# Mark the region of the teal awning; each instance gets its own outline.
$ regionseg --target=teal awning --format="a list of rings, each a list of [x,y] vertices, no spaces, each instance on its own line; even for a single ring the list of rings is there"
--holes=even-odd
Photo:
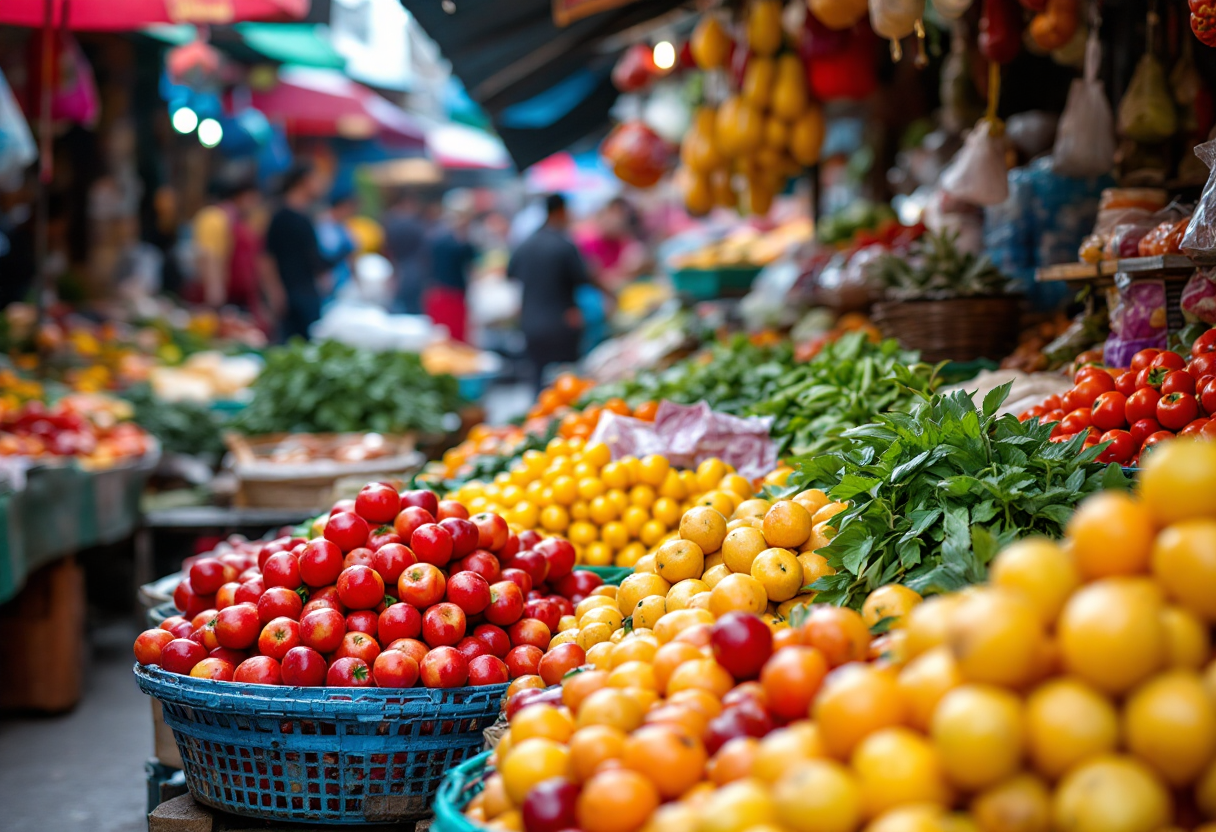
[[[274,62],[317,68],[345,70],[346,61],[335,49],[329,39],[327,27],[304,23],[239,23],[232,27],[239,39],[222,29],[213,29],[211,42],[216,48],[234,53],[238,59],[243,57],[241,45]],[[180,46],[196,39],[195,27],[189,25],[157,25],[142,29],[144,34],[171,45]]]

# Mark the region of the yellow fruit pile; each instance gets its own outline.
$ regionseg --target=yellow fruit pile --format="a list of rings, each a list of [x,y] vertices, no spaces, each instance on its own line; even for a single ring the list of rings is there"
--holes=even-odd
[[[568,784],[574,824],[584,832],[1167,832],[1216,832],[1216,665],[1209,636],[1216,619],[1216,446],[1182,439],[1161,445],[1146,462],[1136,495],[1106,492],[1085,500],[1070,522],[1063,545],[1036,538],[1018,541],[993,560],[989,584],[925,600],[887,589],[866,612],[896,619],[880,650],[856,612],[816,605],[797,626],[771,621],[772,651],[753,682],[733,679],[712,649],[714,606],[664,612],[648,628],[637,626],[653,597],[640,583],[663,579],[655,572],[637,573],[618,588],[613,608],[610,588],[583,603],[581,622],[633,612],[634,629],[590,648],[591,668],[562,679],[561,704],[529,704],[515,711],[484,791],[467,809],[468,818],[494,829],[525,830],[523,810],[534,787],[555,777]],[[722,743],[722,719],[746,712],[753,728]],[[717,522],[699,523],[684,540],[725,541]],[[784,523],[790,508],[772,522],[790,548],[806,522]],[[751,583],[742,608],[756,610]]]
[[[513,527],[564,535],[574,544],[581,563],[594,566],[634,566],[644,554],[674,532],[686,510],[703,502],[728,513],[755,493],[751,483],[715,457],[701,463],[695,471],[673,469],[664,456],[626,457],[613,462],[609,448],[601,443],[586,444],[579,438],[551,440],[544,451],[525,451],[519,463],[490,482],[472,481],[460,487],[453,495],[473,512],[490,511],[501,514]]]

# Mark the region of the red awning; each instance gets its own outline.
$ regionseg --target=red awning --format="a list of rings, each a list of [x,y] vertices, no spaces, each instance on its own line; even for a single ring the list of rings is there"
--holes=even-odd
[[[269,90],[252,92],[251,104],[273,122],[281,124],[289,135],[362,139],[379,139],[391,147],[423,149],[426,145],[425,132],[416,120],[399,107],[373,91],[332,70],[290,67],[279,70],[278,83]]]
[[[227,24],[245,21],[290,21],[302,19],[308,12],[311,0],[52,0],[52,26],[63,27],[65,11],[68,28],[80,31],[128,31],[154,24]],[[45,20],[45,0],[0,0],[0,24],[33,27],[43,27]]]

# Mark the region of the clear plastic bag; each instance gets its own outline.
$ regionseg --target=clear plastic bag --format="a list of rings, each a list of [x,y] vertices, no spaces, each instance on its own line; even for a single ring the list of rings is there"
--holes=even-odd
[[[19,182],[23,169],[37,159],[37,148],[23,114],[18,106],[2,73],[0,73],[0,187],[6,182]]]
[[[1084,77],[1073,80],[1059,126],[1053,150],[1053,171],[1060,175],[1079,177],[1099,176],[1113,169],[1116,145],[1113,124],[1113,115],[1101,81],[1098,76],[1101,62],[1101,46],[1095,29],[1087,39]]]
[[[941,182],[942,189],[952,197],[980,206],[998,205],[1005,201],[1009,196],[1008,173],[1005,161],[1005,145],[1002,136],[993,135],[993,122],[982,118],[967,137],[963,146],[942,175]]]
[[[1116,280],[1116,287],[1111,289],[1108,296],[1111,331],[1104,348],[1104,360],[1108,367],[1129,367],[1132,356],[1141,349],[1149,348],[1164,349],[1167,341],[1166,316],[1166,298],[1164,282],[1147,280],[1134,282],[1124,279],[1127,275],[1120,275]]]
[[[869,9],[871,26],[874,32],[883,38],[897,41],[913,33],[917,19],[923,18],[925,6],[924,0],[871,0]]]
[[[1119,132],[1127,138],[1137,142],[1148,143],[1162,142],[1171,137],[1177,129],[1177,117],[1172,96],[1163,67],[1151,53],[1145,53],[1139,61],[1127,90],[1119,106],[1118,121]]]
[[[1191,257],[1211,254],[1216,251],[1216,138],[1197,145],[1194,149],[1195,154],[1209,169],[1209,177],[1181,242],[1182,252]]]

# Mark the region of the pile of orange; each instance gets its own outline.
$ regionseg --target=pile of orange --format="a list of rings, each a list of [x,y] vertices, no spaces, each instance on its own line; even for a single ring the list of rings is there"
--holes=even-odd
[[[471,428],[465,441],[445,452],[438,465],[429,466],[427,473],[448,480],[460,478],[473,458],[480,456],[512,456],[525,439],[525,431],[520,427],[512,425],[496,426],[479,424]]]
[[[529,419],[554,416],[561,409],[570,407],[576,402],[587,392],[595,386],[595,382],[587,379],[582,379],[570,373],[563,373],[556,378],[552,386],[542,391],[539,395],[536,403],[527,415]]]
[[[580,631],[630,616],[630,624],[587,648],[588,668],[561,678],[561,702],[541,700],[511,708],[510,728],[494,751],[494,772],[466,810],[467,818],[492,829],[527,831],[541,795],[565,795],[563,826],[591,832],[1125,832],[1216,831],[1216,668],[1209,634],[1216,619],[1216,446],[1178,439],[1162,446],[1145,464],[1136,494],[1104,492],[1084,501],[1069,523],[1064,544],[1029,538],[1006,547],[992,563],[989,584],[924,600],[904,588],[882,588],[867,600],[864,613],[820,605],[782,621],[771,616],[757,678],[742,680],[728,673],[718,637],[729,625],[710,608],[686,607],[649,618],[652,595],[636,582],[598,589],[575,610]],[[512,685],[516,696],[534,695],[544,681],[523,676]],[[893,629],[873,639],[867,622],[885,618]],[[653,582],[658,573],[641,572],[632,577]]]
[[[631,408],[623,399],[614,397],[607,400],[602,404],[593,404],[580,411],[571,411],[562,416],[558,432],[562,438],[589,438],[595,429],[603,412],[610,412],[624,416],[628,416],[652,423],[658,410],[659,403],[655,401],[644,401],[635,408]]]

